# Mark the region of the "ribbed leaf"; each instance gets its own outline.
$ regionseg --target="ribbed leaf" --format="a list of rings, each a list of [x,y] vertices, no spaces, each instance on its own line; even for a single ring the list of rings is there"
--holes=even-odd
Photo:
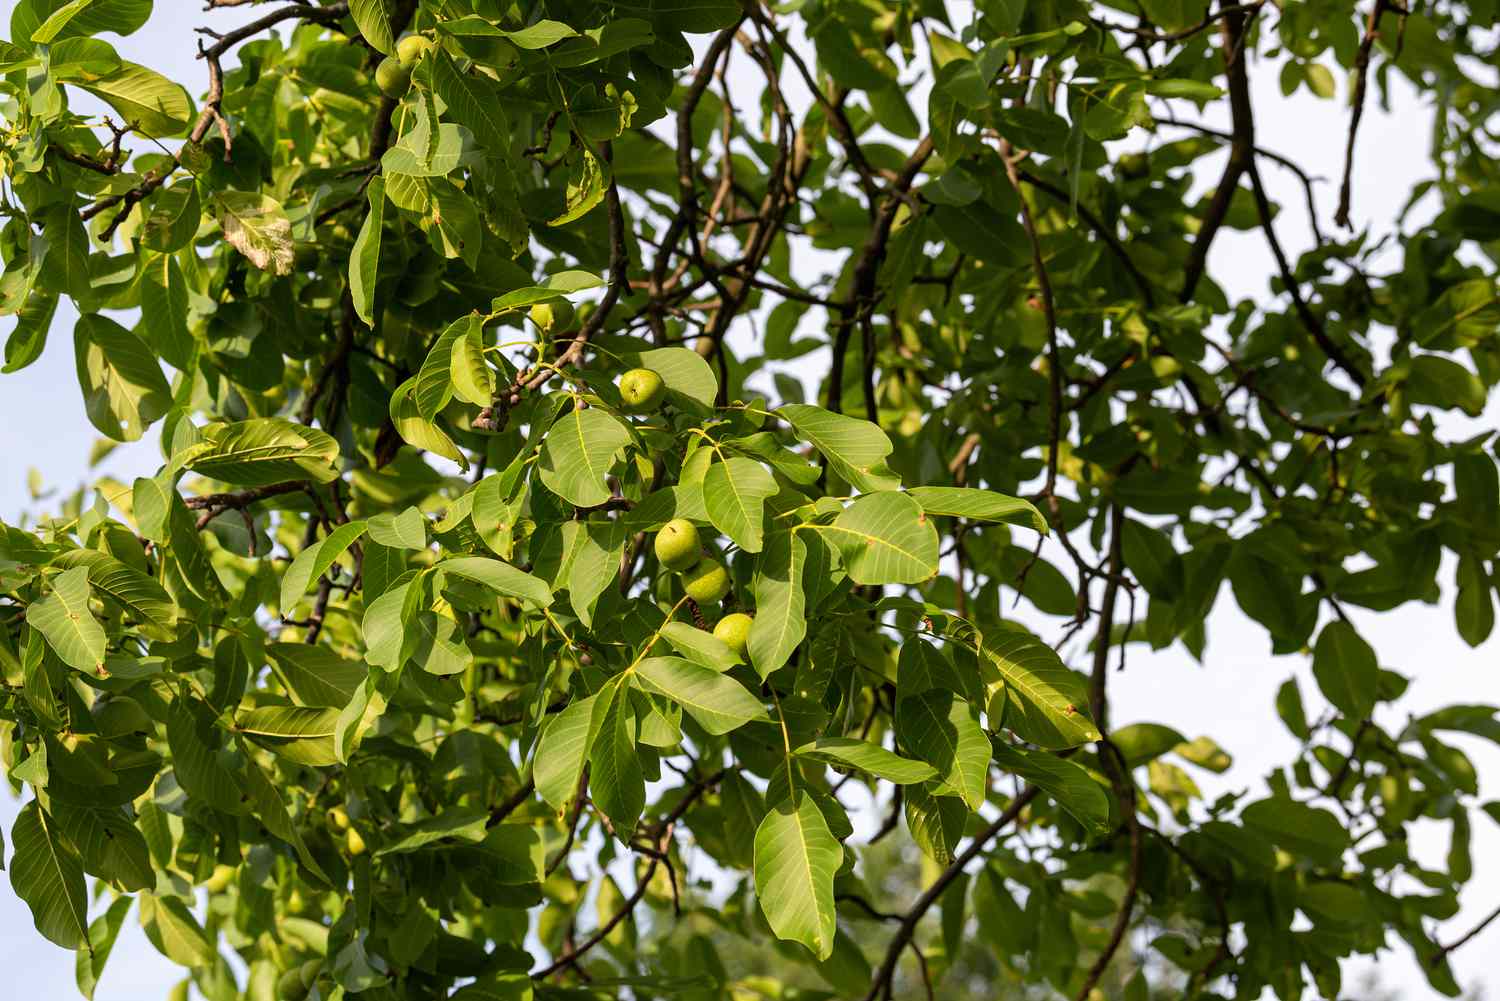
[[[89,673],[102,673],[107,643],[106,633],[89,608],[88,567],[76,566],[52,578],[50,595],[31,604],[26,610],[26,621],[43,635],[62,661],[75,669]]]
[[[631,439],[629,431],[618,419],[596,408],[568,412],[550,428],[543,443],[538,466],[542,482],[557,495],[572,504],[587,507],[604,503],[611,497],[606,478],[616,455]]]
[[[53,799],[53,819],[75,847],[87,872],[113,883],[128,893],[155,886],[156,878],[145,838],[118,806],[86,806]]]
[[[835,765],[854,768],[903,786],[926,781],[937,776],[937,770],[930,764],[901,756],[873,742],[849,737],[823,737],[794,751],[796,756]]]
[[[349,271],[349,289],[356,313],[366,326],[374,328],[374,306],[386,200],[384,178],[375,175],[370,181],[366,192],[369,208],[350,254]]]
[[[369,675],[363,663],[343,658],[327,647],[299,643],[276,643],[266,646],[266,652],[271,657],[276,675],[293,699],[302,706],[321,708],[340,708],[347,704]]]
[[[134,63],[123,62],[120,68],[107,76],[85,82],[76,81],[72,84],[91,92],[114,108],[122,118],[153,138],[159,139],[179,136],[187,132],[196,117],[192,101],[184,88],[151,69]]]
[[[766,711],[760,700],[732,678],[684,659],[672,657],[655,657],[639,662],[635,674],[650,686],[681,706],[710,734],[717,735],[727,733],[748,722],[766,717]]]
[[[599,721],[598,730],[589,753],[591,799],[610,821],[615,837],[625,843],[629,842],[645,805],[645,783],[637,751],[636,722],[625,683],[616,679],[601,690],[598,699],[607,705]]]
[[[807,543],[792,531],[772,533],[758,561],[752,585],[757,611],[749,633],[747,651],[751,661],[762,680],[783,666],[806,634],[805,596],[802,577],[807,561]]]
[[[814,445],[840,477],[862,491],[892,490],[900,487],[900,477],[887,469],[886,458],[894,448],[891,441],[881,429],[870,422],[833,413],[816,406],[800,404],[786,404],[777,412],[791,424],[799,436]]]
[[[244,813],[245,803],[234,773],[228,769],[218,754],[226,741],[223,732],[215,726],[212,713],[200,703],[180,697],[173,702],[167,718],[166,732],[178,784],[191,796],[218,810],[233,814]]]
[[[148,426],[165,414],[172,405],[170,388],[152,351],[140,338],[113,321],[96,314],[85,314],[79,318],[74,330],[76,368],[89,420],[104,435],[118,441],[138,441]]]
[[[947,690],[933,689],[924,693],[902,699],[897,709],[896,732],[903,746],[934,767],[942,783],[939,792],[957,794],[972,810],[978,810],[986,798],[991,750],[990,741],[966,702]]]
[[[800,791],[767,813],[756,832],[754,847],[754,877],[757,896],[769,925],[778,938],[800,942],[821,960],[831,956],[837,929],[833,881],[843,859],[843,849],[833,835],[821,811],[810,796]]]
[[[260,418],[234,423],[208,425],[201,429],[202,441],[193,450],[185,466],[201,475],[239,486],[263,486],[290,480],[310,479],[320,483],[330,482],[339,476],[339,446],[333,438],[322,431],[277,418]]]
[[[587,760],[597,724],[594,719],[597,696],[589,696],[572,702],[547,724],[538,743],[533,766],[533,774],[538,792],[547,803],[561,813],[569,809],[575,797],[584,765]]]
[[[322,539],[301,551],[288,568],[282,579],[280,591],[280,607],[283,615],[289,615],[306,591],[311,582],[320,578],[365,532],[366,522],[362,520],[355,520],[339,526]]]
[[[437,564],[436,569],[474,582],[505,596],[528,602],[539,607],[545,607],[551,604],[554,595],[542,580],[499,560],[486,557],[468,556],[450,558]]]
[[[54,565],[66,568],[82,566],[87,568],[88,581],[97,595],[123,610],[139,623],[142,633],[153,639],[170,640],[174,638],[177,621],[177,607],[168,594],[155,579],[104,553],[81,549],[65,552],[54,561]]]
[[[79,950],[75,962],[75,978],[80,993],[91,1001],[105,966],[133,901],[131,897],[125,896],[114,900],[105,912],[91,923],[88,930],[88,948]]]
[[[729,646],[710,632],[684,622],[672,621],[662,626],[661,635],[679,652],[692,661],[721,673],[744,661]]]
[[[36,928],[46,938],[67,949],[80,949],[88,943],[87,896],[83,869],[75,850],[61,839],[56,824],[33,799],[20,812],[10,834],[14,853],[10,867],[10,881],[16,893],[30,908]]]
[[[479,316],[471,314],[449,324],[434,342],[417,374],[413,390],[413,396],[419,413],[425,420],[432,421],[452,398],[451,357],[454,344],[472,331],[477,331],[480,321]]]
[[[850,579],[859,584],[919,583],[935,575],[938,569],[939,541],[935,527],[917,502],[909,496],[894,492],[880,492],[859,497],[831,525],[819,527],[840,550]]]
[[[918,486],[907,491],[920,505],[927,514],[966,518],[971,520],[999,522],[1029,526],[1044,534],[1048,533],[1048,525],[1042,513],[1028,501],[992,491],[974,488],[933,486]]]
[[[392,422],[401,438],[412,446],[458,463],[464,470],[468,470],[468,460],[460,451],[449,436],[430,420],[423,416],[417,405],[415,391],[418,378],[414,376],[402,383],[391,396],[389,411]]]
[[[776,494],[778,488],[773,477],[760,463],[744,457],[734,456],[709,466],[702,485],[705,508],[713,524],[748,553],[761,552],[763,542],[764,503],[766,499]]]
[[[1080,677],[1064,665],[1054,650],[1029,633],[1018,630],[1003,630],[984,636],[981,647],[982,660],[997,670],[1004,683],[1005,703],[1001,712],[996,701],[1000,693],[992,694],[989,710],[993,725],[1003,725],[1025,740],[1045,748],[1058,750],[1099,739],[1099,733],[1088,713],[1087,695]]]
[[[164,956],[181,966],[195,968],[210,966],[218,960],[214,941],[180,898],[144,893],[139,897],[140,921],[148,939]]]
[[[290,274],[293,269],[295,256],[290,223],[280,203],[264,193],[232,191],[215,192],[218,219],[226,241],[236,248],[257,268],[281,276]]]

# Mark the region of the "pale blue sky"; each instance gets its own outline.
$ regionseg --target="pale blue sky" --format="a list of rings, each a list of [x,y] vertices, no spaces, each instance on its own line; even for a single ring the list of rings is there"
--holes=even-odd
[[[1207,663],[1200,668],[1178,649],[1155,654],[1132,647],[1127,672],[1112,682],[1114,724],[1147,721],[1168,723],[1192,737],[1211,732],[1236,758],[1236,766],[1223,778],[1194,774],[1207,793],[1259,787],[1267,770],[1289,759],[1295,748],[1271,708],[1277,686],[1296,673],[1312,713],[1319,707],[1305,657],[1271,658],[1267,636],[1222,595],[1210,621]],[[85,420],[73,367],[71,331],[75,314],[66,306],[60,309],[42,359],[22,373],[0,377],[0,454],[7,458],[0,482],[0,516],[10,521],[29,506],[24,473],[34,466],[48,487],[70,490],[105,473],[126,481],[152,471],[159,461],[154,432],[143,442],[120,447],[93,471],[86,461],[97,435]],[[1406,716],[1455,702],[1500,702],[1494,666],[1495,641],[1471,651],[1456,638],[1450,607],[1409,607],[1392,616],[1358,615],[1359,627],[1386,665],[1415,679],[1407,698],[1384,723],[1397,726]],[[1395,112],[1386,114],[1371,101],[1362,130],[1354,200],[1356,218],[1386,234],[1414,181],[1430,175],[1425,155],[1430,116],[1397,81]],[[1348,110],[1340,103],[1280,95],[1273,72],[1253,74],[1261,145],[1296,156],[1314,174],[1331,179],[1339,175]],[[38,938],[26,909],[0,879],[0,964],[37,998],[73,998],[73,956]],[[146,29],[116,43],[122,54],[199,88],[203,69],[186,40],[185,23],[232,26],[251,16],[244,10],[203,14],[196,3],[161,3]],[[154,952],[131,917],[96,995],[97,1001],[146,1001],[163,997],[182,972]],[[1257,234],[1223,234],[1211,254],[1211,273],[1235,295],[1265,295],[1273,268]],[[1500,831],[1482,816],[1473,835],[1477,874],[1449,938],[1486,913],[1500,896]],[[1267,164],[1263,172],[1274,197],[1287,205],[1277,224],[1290,254],[1311,243],[1300,191],[1285,172]],[[1500,946],[1499,922],[1455,956],[1460,981],[1469,987],[1493,967],[1485,958]],[[1394,951],[1381,966],[1382,979],[1419,998],[1428,990],[1403,945],[1392,936]],[[1447,831],[1433,826],[1413,842],[1434,868],[1442,868]],[[1500,750],[1468,740],[1480,776],[1500,776]],[[1497,406],[1480,421],[1448,420],[1444,426],[1451,437],[1496,426]],[[1320,184],[1323,227],[1330,230],[1337,184]],[[18,803],[0,794],[0,822],[8,832]],[[1043,635],[1056,638],[1056,626],[1038,623]],[[1199,181],[1206,186],[1217,176],[1206,168]],[[11,320],[0,320],[0,339],[9,332]],[[1493,783],[1481,791],[1494,798]],[[1181,134],[1164,128],[1163,138]]]

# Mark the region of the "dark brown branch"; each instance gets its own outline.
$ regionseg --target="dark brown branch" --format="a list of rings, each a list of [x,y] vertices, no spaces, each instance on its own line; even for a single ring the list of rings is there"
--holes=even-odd
[[[1049,521],[1061,529],[1056,489],[1061,436],[1062,400],[1062,368],[1058,339],[1055,300],[1034,218],[1021,187],[1016,158],[1007,141],[1002,143],[1002,157],[1009,180],[1017,195],[1022,224],[1031,248],[1034,276],[1037,282],[1047,329],[1048,359],[1048,429],[1046,473],[1043,495],[1049,509]]]
[[[517,809],[529,801],[535,790],[534,778],[528,777],[527,781],[514,793],[502,803],[491,809],[489,816],[486,822],[486,828],[495,828]]]
[[[913,936],[921,919],[968,863],[980,854],[992,839],[1017,818],[1039,791],[1035,786],[1028,786],[1019,793],[999,816],[974,836],[970,843],[917,899],[907,912],[888,947],[884,958],[863,1001],[874,1001],[883,994],[890,995],[891,982],[900,956]]]
[[[639,878],[635,889],[616,912],[582,943],[570,949],[542,970],[532,974],[532,980],[541,981],[576,965],[583,956],[602,941],[623,921],[632,915],[635,908],[644,897],[658,866],[669,849],[675,824],[707,789],[722,779],[724,772],[720,770],[694,783],[678,804],[661,820],[654,850],[646,855],[649,860],[646,868]]]
[[[1190,27],[1167,33],[1159,32],[1148,29],[1108,22],[1096,18],[1091,21],[1100,29],[1128,33],[1146,42],[1171,42],[1180,41],[1193,36],[1203,31],[1216,21],[1232,13],[1242,14],[1257,11],[1264,4],[1265,0],[1257,0],[1257,2],[1226,7],[1221,6],[1217,12],[1205,14],[1203,19]]]
[[[864,389],[866,416],[873,423],[878,423],[873,383],[874,367],[874,349],[870,315],[879,299],[876,287],[880,265],[883,261],[897,214],[915,180],[936,148],[929,134],[921,140],[888,188],[854,270],[849,299],[842,307],[842,316],[835,335],[829,376],[828,409],[836,413],[842,411],[843,373],[846,353],[856,323],[865,329],[862,385]]]
[[[229,156],[230,136],[220,108],[223,92],[221,57],[238,44],[283,21],[294,19],[325,22],[337,20],[348,12],[348,4],[343,2],[325,6],[297,3],[280,8],[239,28],[221,35],[214,34],[214,44],[205,47],[200,44],[198,57],[208,62],[209,88],[201,111],[187,138],[168,164],[145,176],[139,184],[123,193],[103,199],[83,210],[81,217],[87,220],[114,206],[119,206],[119,210],[100,235],[101,242],[107,242],[135,206],[164,184],[182,163],[184,153],[202,142],[211,126],[217,125],[226,142],[225,157]]]
[[[1254,158],[1254,130],[1243,37],[1254,15],[1222,3],[1221,34],[1233,123],[1229,158],[1184,267],[1184,281],[1180,294],[1181,302],[1191,302],[1205,269],[1209,250],[1228,213],[1238,183]]]
[[[1331,362],[1346,374],[1357,385],[1363,388],[1368,378],[1329,336],[1321,320],[1311,309],[1303,297],[1299,286],[1274,230],[1271,205],[1264,189],[1257,166],[1252,160],[1247,169],[1261,226],[1300,321]]]
[[[196,527],[201,530],[210,520],[227,511],[243,509],[259,501],[272,497],[307,490],[308,482],[299,480],[283,482],[234,492],[219,493],[187,498],[183,501],[190,510],[199,510],[203,512],[198,519]]]
[[[1123,508],[1115,503],[1110,512],[1109,569],[1095,639],[1090,698],[1094,721],[1102,736],[1098,743],[1100,764],[1112,786],[1129,839],[1129,858],[1126,889],[1107,943],[1091,967],[1075,997],[1076,1001],[1086,1001],[1114,957],[1128,929],[1138,892],[1143,861],[1141,828],[1137,814],[1136,791],[1123,756],[1108,738],[1108,703],[1107,692],[1108,664],[1115,609],[1121,584]]]
[[[1496,907],[1472,929],[1450,944],[1441,947],[1428,959],[1428,966],[1435,966],[1453,952],[1466,944],[1482,932],[1492,923],[1500,917],[1500,907]]]
[[[1345,160],[1340,189],[1339,203],[1334,217],[1337,224],[1345,228],[1351,228],[1350,214],[1352,195],[1352,176],[1357,135],[1363,115],[1371,51],[1379,33],[1379,23],[1382,16],[1390,7],[1386,0],[1374,0],[1357,54],[1354,69],[1355,80],[1351,102],[1351,115],[1346,143]]]

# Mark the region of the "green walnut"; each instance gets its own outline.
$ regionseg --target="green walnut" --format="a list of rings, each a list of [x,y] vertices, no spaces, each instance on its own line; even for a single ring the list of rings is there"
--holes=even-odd
[[[1128,179],[1139,179],[1147,176],[1150,171],[1149,159],[1145,153],[1135,152],[1122,154],[1115,163],[1121,177]]]
[[[402,64],[396,57],[385,57],[377,67],[375,75],[375,81],[382,94],[391,99],[399,99],[407,93],[411,80],[411,67]]]
[[[701,554],[698,530],[691,521],[681,518],[671,520],[658,532],[654,541],[654,551],[660,563],[669,570],[681,572],[691,569],[699,560]]]
[[[277,980],[277,996],[285,1001],[301,1001],[309,994],[309,987],[303,983],[299,968],[286,969]]]
[[[729,593],[731,584],[729,574],[726,567],[716,559],[705,558],[684,575],[684,588],[687,595],[700,605],[718,602]]]
[[[565,299],[560,298],[534,304],[529,311],[529,316],[533,323],[545,333],[567,330],[572,327],[575,316],[574,307]]]
[[[422,35],[410,35],[400,40],[397,46],[396,57],[401,64],[409,66],[417,62],[430,50],[434,47],[434,42]]]
[[[365,853],[367,847],[364,840],[356,828],[351,826],[346,832],[346,848],[350,856],[359,856]]]
[[[753,617],[745,613],[736,612],[725,616],[718,621],[713,630],[713,636],[723,642],[739,656],[744,656],[747,648],[748,638],[753,622]]]
[[[639,414],[651,412],[659,408],[665,399],[666,387],[660,375],[651,369],[638,368],[627,371],[621,378],[618,386],[625,409],[629,412]]]

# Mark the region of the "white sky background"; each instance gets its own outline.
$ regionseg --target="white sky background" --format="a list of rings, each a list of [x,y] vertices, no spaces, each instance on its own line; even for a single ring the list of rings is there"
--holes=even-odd
[[[1275,689],[1295,673],[1312,718],[1323,708],[1305,656],[1272,658],[1267,633],[1240,613],[1225,585],[1209,622],[1207,654],[1201,668],[1178,647],[1154,654],[1141,644],[1131,645],[1126,673],[1111,678],[1112,717],[1116,727],[1147,720],[1175,726],[1190,738],[1211,733],[1235,758],[1235,766],[1222,778],[1192,770],[1206,795],[1262,787],[1265,773],[1290,759],[1297,746],[1273,712]],[[0,378],[0,518],[13,521],[32,504],[24,481],[27,468],[39,469],[47,487],[69,491],[106,473],[124,481],[153,472],[160,461],[154,428],[142,442],[120,447],[93,471],[86,462],[97,435],[84,416],[73,364],[71,328],[76,315],[66,303],[60,307],[43,357],[27,370]],[[1409,605],[1384,616],[1350,609],[1362,633],[1380,655],[1381,664],[1414,679],[1405,699],[1380,719],[1388,728],[1445,704],[1500,701],[1493,663],[1496,640],[1472,651],[1456,636],[1451,609],[1452,562],[1446,561],[1441,578],[1448,593],[1442,606]],[[1413,184],[1433,174],[1426,156],[1432,111],[1393,73],[1396,89],[1391,112],[1381,110],[1373,83],[1360,134],[1354,188],[1354,217],[1378,236],[1388,234]],[[1347,125],[1347,83],[1339,72],[1341,101],[1319,101],[1303,90],[1289,98],[1281,95],[1274,66],[1251,66],[1259,145],[1292,156],[1322,182],[1318,187],[1321,226],[1331,233]],[[204,12],[183,0],[160,1],[148,26],[128,39],[112,39],[122,56],[151,66],[199,93],[205,76],[185,28],[207,23],[222,31],[264,13],[266,8]],[[0,881],[0,967],[32,997],[74,998],[73,955],[40,939],[24,904]],[[184,973],[148,945],[133,915],[127,921],[96,995],[97,1001],[139,1001],[162,997]],[[1267,297],[1275,267],[1259,233],[1224,230],[1212,248],[1209,271],[1231,297]],[[1500,830],[1482,815],[1476,819],[1472,846],[1477,871],[1444,941],[1468,929],[1500,900]],[[1261,170],[1273,200],[1283,203],[1277,231],[1292,260],[1312,243],[1300,187],[1289,173],[1267,162]],[[1381,981],[1414,998],[1431,993],[1404,944],[1391,934],[1392,951],[1379,962]],[[1485,958],[1500,946],[1500,921],[1453,956],[1460,983],[1471,989],[1495,966]],[[1500,749],[1476,740],[1454,740],[1471,754],[1489,798],[1500,770]],[[1443,869],[1448,825],[1430,825],[1414,835],[1413,848],[1430,868]],[[1494,402],[1481,420],[1443,418],[1444,435],[1455,439],[1496,426],[1500,403]],[[733,94],[742,112],[752,107],[760,83],[748,75]],[[1184,103],[1176,116],[1227,129],[1227,116],[1198,116]],[[1222,157],[1200,166],[1198,189],[1215,184]],[[0,822],[8,833],[19,803],[0,796]],[[1365,966],[1345,965],[1346,992]],[[1059,637],[1057,623],[1036,623],[1044,637]],[[1159,141],[1183,137],[1184,131],[1163,126]],[[1049,557],[1066,570],[1070,564],[1054,544]],[[1408,220],[1408,227],[1431,216],[1431,205]],[[826,261],[804,262],[811,272],[826,270]],[[794,79],[786,83],[790,97],[804,92]],[[8,333],[13,321],[0,319],[0,339]]]

